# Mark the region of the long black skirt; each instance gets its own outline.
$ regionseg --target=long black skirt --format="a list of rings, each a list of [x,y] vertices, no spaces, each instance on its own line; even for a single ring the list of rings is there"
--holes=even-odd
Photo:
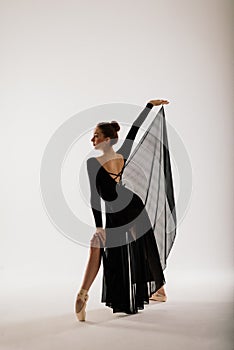
[[[106,243],[105,247],[101,248],[101,256],[103,264],[103,273],[102,296],[101,301],[109,307],[113,309],[113,313],[122,312],[129,314],[135,314],[140,310],[144,309],[144,304],[149,304],[149,297],[156,291],[166,283],[154,234],[149,218],[143,203],[139,196],[124,188],[122,190],[126,198],[127,191],[131,195],[131,199],[127,205],[121,210],[116,210],[112,203],[106,203]]]

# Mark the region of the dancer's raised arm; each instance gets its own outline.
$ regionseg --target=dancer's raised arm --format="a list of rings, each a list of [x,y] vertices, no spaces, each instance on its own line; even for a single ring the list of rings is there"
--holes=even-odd
[[[122,145],[116,152],[122,154],[125,160],[128,158],[132,148],[134,140],[140,127],[146,118],[153,106],[155,106],[163,104],[167,104],[170,103],[166,100],[152,100],[148,102],[143,110],[136,119],[133,123]]]

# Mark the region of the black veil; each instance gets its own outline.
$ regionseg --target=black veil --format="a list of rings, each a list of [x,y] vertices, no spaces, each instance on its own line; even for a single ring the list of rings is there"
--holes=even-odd
[[[145,205],[154,233],[160,257],[162,268],[165,269],[166,265],[166,261],[174,242],[176,234],[176,225],[177,223],[173,183],[170,158],[166,122],[163,105],[143,135],[135,148],[126,161],[122,178],[123,185],[138,194]]]

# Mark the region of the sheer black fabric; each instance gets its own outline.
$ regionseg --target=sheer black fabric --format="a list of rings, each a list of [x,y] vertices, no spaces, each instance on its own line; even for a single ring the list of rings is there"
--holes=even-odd
[[[116,152],[123,155],[124,161],[124,166],[122,170],[115,178],[111,177],[109,172],[103,167],[95,157],[88,158],[87,165],[91,191],[91,204],[94,216],[96,227],[102,227],[101,198],[105,201],[106,231],[106,240],[105,245],[101,247],[101,253],[103,265],[103,276],[102,301],[116,312],[135,313],[144,308],[144,303],[149,303],[149,297],[157,290],[166,283],[163,271],[166,265],[166,260],[174,241],[176,230],[176,219],[172,178],[164,110],[162,107],[142,137],[134,151],[130,154],[137,132],[153,106],[149,102],[137,118],[130,129],[123,144]],[[120,182],[115,180],[121,178]]]
[[[130,189],[137,193],[143,201],[153,229],[159,251],[162,266],[164,270],[166,266],[166,261],[175,239],[176,233],[176,225],[177,225],[173,183],[166,124],[165,113],[163,105],[144,134],[133,152],[125,164],[125,168],[123,173],[122,182]]]

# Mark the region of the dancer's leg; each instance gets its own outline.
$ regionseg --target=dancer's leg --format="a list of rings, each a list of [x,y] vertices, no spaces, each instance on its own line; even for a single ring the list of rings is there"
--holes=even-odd
[[[88,291],[90,288],[99,270],[101,261],[100,247],[100,243],[99,238],[95,235],[94,235],[90,242],[91,246],[90,245],[89,258],[86,268],[81,288]],[[79,312],[83,305],[83,301],[82,300],[78,298],[76,304],[76,308],[77,312]]]
[[[98,272],[100,266],[101,258],[100,252],[100,248],[94,247],[90,247],[90,252],[89,259],[87,264],[86,269],[83,280],[81,288],[87,290],[89,290]]]

